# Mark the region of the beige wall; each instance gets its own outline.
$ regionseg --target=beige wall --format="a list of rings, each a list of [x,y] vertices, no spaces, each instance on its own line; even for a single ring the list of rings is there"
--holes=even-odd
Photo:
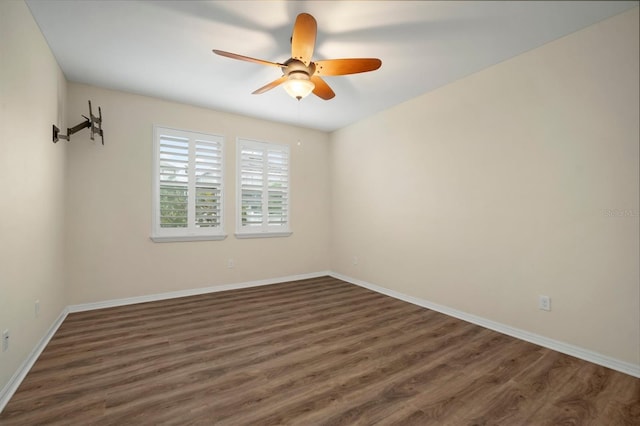
[[[332,269],[338,273],[574,345],[637,365],[640,361],[639,203],[639,112],[638,8],[630,11],[448,85],[334,133],[331,138],[332,216]],[[546,312],[537,309],[538,294],[550,295],[553,311]],[[631,216],[610,217],[613,209]]]
[[[0,331],[10,329],[10,349],[6,352],[0,351],[0,390],[4,387],[66,305],[64,298],[63,252],[65,192],[64,187],[65,161],[65,143],[52,144],[52,125],[66,126],[63,120],[66,85],[65,79],[24,2],[12,1],[0,1],[0,185],[2,192],[0,199]],[[40,315],[36,319],[34,306],[37,299],[41,302]]]
[[[67,235],[68,304],[75,304],[286,276],[329,270],[329,216],[328,137],[326,133],[298,128],[141,96],[70,83],[68,92],[69,120],[87,113],[87,100],[102,108],[105,146],[90,141],[88,132],[83,132],[69,144],[67,186],[68,194]],[[225,139],[225,227],[228,237],[222,241],[155,243],[149,239],[151,230],[152,158],[152,129],[154,124],[169,127],[223,135]],[[293,235],[285,238],[237,239],[233,236],[235,229],[235,141],[238,136],[287,144],[291,146],[292,225]],[[228,259],[234,259],[235,268],[227,268]]]

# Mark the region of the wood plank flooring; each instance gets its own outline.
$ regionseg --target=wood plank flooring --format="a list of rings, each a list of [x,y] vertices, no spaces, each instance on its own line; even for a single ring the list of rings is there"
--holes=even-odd
[[[58,424],[62,425],[193,424],[239,425],[372,425],[640,425],[640,379],[604,368],[328,277],[71,314],[57,332],[1,415],[0,425]]]

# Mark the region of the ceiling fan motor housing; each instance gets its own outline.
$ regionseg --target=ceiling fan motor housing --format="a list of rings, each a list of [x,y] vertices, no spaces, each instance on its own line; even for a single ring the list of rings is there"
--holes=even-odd
[[[308,80],[315,72],[315,63],[311,62],[308,67],[302,62],[296,59],[290,59],[284,63],[285,67],[282,67],[283,74],[289,77],[289,79],[304,79]]]

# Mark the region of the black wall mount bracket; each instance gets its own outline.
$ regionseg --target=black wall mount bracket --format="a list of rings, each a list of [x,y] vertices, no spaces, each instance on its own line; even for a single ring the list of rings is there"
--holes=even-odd
[[[93,115],[91,101],[88,101],[89,107],[89,117],[82,115],[85,119],[85,121],[73,127],[67,129],[67,135],[60,134],[60,130],[54,123],[53,127],[53,131],[52,135],[53,143],[57,143],[58,140],[63,139],[69,141],[71,140],[71,135],[85,128],[90,128],[90,136],[91,140],[95,140],[94,137],[96,134],[100,136],[102,141],[102,145],[104,145],[104,133],[102,127],[102,119],[101,108],[98,106],[98,117]]]

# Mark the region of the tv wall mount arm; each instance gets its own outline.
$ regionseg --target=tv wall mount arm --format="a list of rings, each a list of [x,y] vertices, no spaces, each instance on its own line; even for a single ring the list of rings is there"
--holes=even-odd
[[[69,141],[71,140],[71,135],[85,128],[90,128],[90,136],[91,140],[95,140],[94,137],[96,134],[100,136],[102,140],[102,145],[104,145],[104,138],[102,126],[102,119],[101,108],[98,106],[98,117],[93,115],[92,111],[91,100],[88,101],[89,107],[89,117],[82,115],[85,119],[85,121],[71,128],[67,128],[67,135],[60,134],[60,130],[54,123],[53,128],[53,143],[57,143],[58,139],[63,139]]]

